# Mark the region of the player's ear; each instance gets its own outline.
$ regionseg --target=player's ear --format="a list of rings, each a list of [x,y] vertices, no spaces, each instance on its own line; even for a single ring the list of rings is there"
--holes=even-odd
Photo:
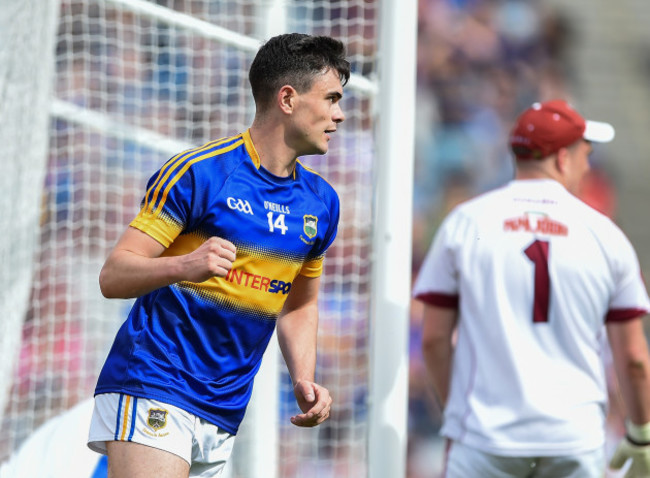
[[[277,96],[277,100],[279,108],[286,114],[292,114],[295,104],[296,94],[296,90],[292,86],[288,85],[284,85],[278,92]]]
[[[568,148],[562,147],[557,151],[555,159],[556,167],[559,173],[563,175],[566,174],[569,169],[570,164],[569,161],[570,154]]]

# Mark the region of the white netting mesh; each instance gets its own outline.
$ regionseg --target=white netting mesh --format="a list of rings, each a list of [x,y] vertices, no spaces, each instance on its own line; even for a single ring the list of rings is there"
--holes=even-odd
[[[21,326],[27,314],[29,299],[33,291],[32,282],[35,273],[34,258],[38,245],[38,230],[41,219],[42,185],[45,172],[47,141],[47,109],[53,65],[54,35],[57,9],[53,2],[42,3],[38,0],[6,0],[0,9],[0,142],[3,154],[0,187],[2,191],[0,225],[3,235],[0,246],[0,410],[6,406],[18,355],[23,356],[20,348]],[[24,370],[32,366],[27,356],[21,363],[19,378],[25,377]],[[18,428],[22,426],[23,418],[16,416],[11,418]],[[24,390],[23,385],[18,381],[15,386],[18,390]]]
[[[144,13],[122,1],[62,0],[58,29],[48,160],[44,183],[37,261],[18,364],[2,425],[0,458],[6,458],[37,425],[92,394],[97,373],[116,330],[130,308],[130,301],[110,301],[102,298],[98,286],[98,272],[111,247],[137,211],[146,180],[166,159],[186,146],[237,133],[250,126],[254,109],[246,75],[253,56],[250,46],[217,40],[215,31],[202,34],[201,29]],[[347,87],[343,104],[346,120],[333,139],[328,156],[307,158],[303,161],[332,182],[341,196],[342,218],[338,237],[328,256],[323,284],[318,372],[320,381],[329,388],[336,402],[330,422],[316,429],[304,430],[291,426],[288,419],[296,410],[288,378],[283,374],[279,418],[279,477],[317,476],[356,477],[365,474],[370,260],[373,144],[370,95],[353,86]],[[278,3],[284,10],[285,30],[337,36],[347,45],[354,73],[372,77],[375,67],[378,3],[361,0],[295,1]],[[258,41],[269,31],[268,1],[160,0],[150,3]]]

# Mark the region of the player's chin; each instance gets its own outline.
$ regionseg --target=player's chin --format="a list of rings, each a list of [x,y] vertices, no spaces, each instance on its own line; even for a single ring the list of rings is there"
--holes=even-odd
[[[313,149],[312,150],[309,154],[319,155],[326,154],[328,151],[328,145],[325,141],[325,143],[317,145],[314,145]]]
[[[323,140],[316,146],[320,148],[322,154],[328,152],[329,148],[329,143],[331,139],[330,133],[325,133]]]

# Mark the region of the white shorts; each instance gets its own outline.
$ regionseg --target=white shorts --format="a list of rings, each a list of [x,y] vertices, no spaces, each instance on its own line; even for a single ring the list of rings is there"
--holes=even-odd
[[[106,441],[121,441],[134,442],[170,452],[180,457],[190,465],[190,477],[199,476],[218,476],[231,454],[235,436],[204,420],[177,407],[162,402],[117,393],[97,394],[90,428],[88,442],[89,448],[99,453],[106,454]]]
[[[604,475],[605,467],[604,449],[598,449],[574,455],[537,457],[501,456],[490,454],[453,440],[448,451],[445,478],[465,478],[469,477],[494,478],[501,478],[505,477],[568,478],[600,477]]]

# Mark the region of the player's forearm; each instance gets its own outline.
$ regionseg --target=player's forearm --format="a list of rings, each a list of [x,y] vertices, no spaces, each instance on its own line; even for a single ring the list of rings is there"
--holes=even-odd
[[[639,425],[650,423],[650,363],[646,353],[645,357],[630,358],[624,364],[620,364],[618,373],[620,390],[625,403],[629,420],[633,423]]]
[[[454,334],[458,320],[458,312],[457,308],[441,307],[425,302],[423,311],[422,332],[422,351],[429,378],[439,401],[444,408],[446,404],[450,386],[451,368],[454,345]]]
[[[315,307],[308,310],[299,309],[281,316],[278,320],[277,328],[279,345],[294,386],[299,380],[314,381],[316,361],[318,316]]]
[[[182,263],[180,257],[159,257],[153,258],[145,257],[126,251],[116,251],[109,257],[101,271],[99,280],[102,293],[106,298],[135,298],[157,289],[182,280]]]
[[[429,379],[434,389],[436,396],[443,407],[447,404],[451,371],[452,353],[453,353],[451,343],[440,341],[423,342],[423,355]]]
[[[612,352],[613,361],[619,384],[619,388],[625,404],[629,420],[636,424],[650,423],[650,356],[641,320],[633,320],[625,323],[608,325],[608,334]]]

